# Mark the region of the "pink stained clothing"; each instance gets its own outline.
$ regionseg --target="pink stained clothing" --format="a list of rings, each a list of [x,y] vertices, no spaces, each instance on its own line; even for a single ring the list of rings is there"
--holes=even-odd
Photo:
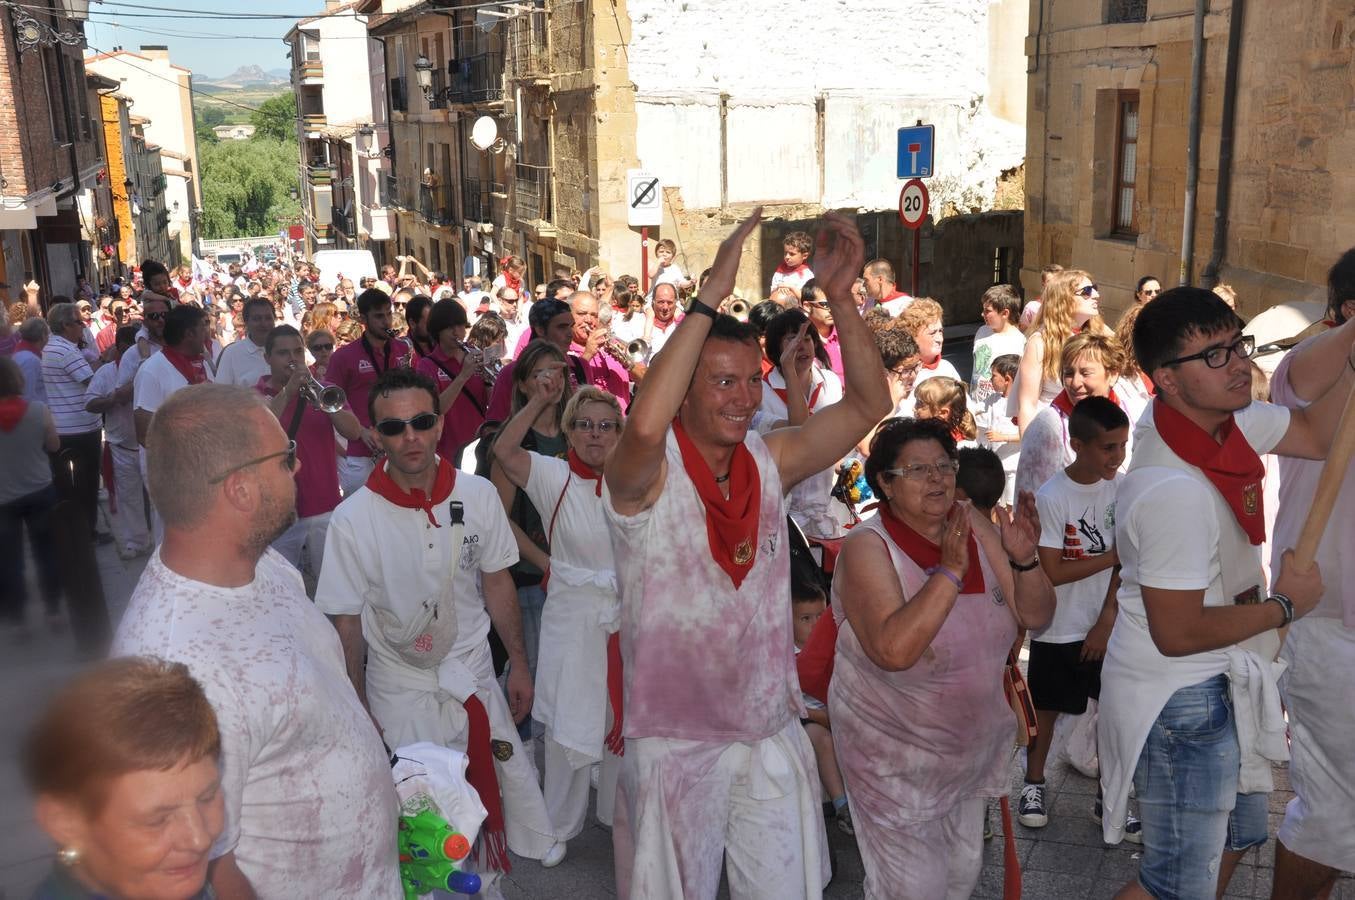
[[[295,437],[299,466],[293,475],[296,486],[296,509],[298,518],[303,519],[331,512],[340,502],[334,427],[329,415],[294,396],[278,421],[284,430],[290,429],[298,403],[303,403],[304,409]],[[263,377],[255,385],[255,389],[266,398],[272,399],[278,393],[269,385],[270,377]]]
[[[1316,560],[1327,590],[1310,615],[1342,619],[1345,628],[1355,628],[1355,553],[1348,552],[1355,546],[1355,479],[1349,476],[1355,462],[1347,468],[1331,518],[1325,528],[1316,553]],[[1296,545],[1316,492],[1324,464],[1324,460],[1307,460],[1282,456],[1278,458],[1279,496],[1270,543],[1272,577],[1278,574],[1281,556],[1285,550]],[[1289,380],[1291,353],[1278,366],[1271,378],[1271,398],[1275,404],[1299,410],[1309,405],[1297,396]]]
[[[381,373],[392,366],[403,366],[412,353],[412,348],[402,339],[388,341],[381,351],[374,350],[364,339],[355,341],[334,351],[326,370],[327,380],[345,391],[349,405],[363,427],[371,427],[368,409],[368,398],[371,388]],[[346,455],[350,457],[371,457],[371,451],[362,440],[349,440]]]
[[[999,587],[991,563],[980,545],[979,559],[986,587],[983,593],[960,594],[946,620],[918,663],[903,672],[884,672],[869,659],[848,621],[835,583],[832,609],[840,628],[828,702],[832,717],[834,744],[856,821],[867,820],[865,835],[886,834],[950,815],[960,802],[977,797],[999,797],[1007,791],[1007,764],[1015,733],[1014,715],[1003,693],[1003,666],[1017,632],[1015,616]],[[878,515],[857,526],[873,532],[887,548],[906,599],[918,594],[929,576],[889,538]],[[877,859],[890,858],[889,847],[872,846],[870,855]],[[867,873],[867,882],[883,877],[888,885],[887,872]]]
[[[629,376],[621,365],[605,353],[598,352],[590,362],[580,358],[584,348],[577,344],[572,344],[569,351],[567,373],[576,387],[581,373],[585,382],[611,392],[617,398],[623,412],[627,409],[630,401]],[[516,358],[504,366],[500,372],[490,399],[486,416],[487,420],[503,422],[511,417],[513,378],[517,362]]]
[[[484,421],[489,399],[487,386],[483,378],[477,375],[468,380],[456,398],[444,412],[443,430],[438,446],[438,454],[447,459],[454,459],[458,451],[475,439],[476,432]],[[445,354],[440,347],[435,347],[431,353],[419,359],[414,367],[416,371],[429,377],[436,383],[439,393],[445,391],[462,369],[462,365]]]
[[[773,736],[803,710],[794,662],[791,618],[788,611],[789,565],[785,503],[779,471],[762,438],[751,430],[743,440],[758,466],[762,492],[755,561],[738,590],[713,558],[705,525],[706,513],[684,465],[671,427],[666,438],[666,483],[655,505],[630,517],[617,513],[604,486],[605,511],[610,524],[622,604],[621,645],[625,668],[624,729],[626,738],[660,737],[711,742],[754,741]]]

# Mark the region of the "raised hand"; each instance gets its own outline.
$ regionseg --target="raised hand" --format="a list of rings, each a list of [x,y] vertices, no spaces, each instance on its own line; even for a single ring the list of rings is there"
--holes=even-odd
[[[997,519],[1003,547],[1009,558],[1019,563],[1026,563],[1037,555],[1040,530],[1039,518],[1033,493],[1023,490],[1019,494],[1015,507],[1010,511],[999,508],[997,512]]]
[[[816,237],[816,246],[813,259],[813,267],[817,286],[823,290],[830,301],[849,303],[855,306],[851,293],[852,284],[860,275],[864,266],[864,242],[853,220],[837,212],[828,212],[823,219],[823,224]]]
[[[940,565],[952,572],[958,578],[963,579],[969,564],[968,542],[971,530],[970,514],[968,504],[956,503],[946,519],[945,528],[940,544],[941,556]]]

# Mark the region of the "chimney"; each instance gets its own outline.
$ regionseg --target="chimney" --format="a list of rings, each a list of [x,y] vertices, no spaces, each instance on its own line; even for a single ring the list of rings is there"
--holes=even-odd
[[[167,45],[141,45],[139,49],[139,53],[147,58],[157,60],[170,61],[170,54]]]

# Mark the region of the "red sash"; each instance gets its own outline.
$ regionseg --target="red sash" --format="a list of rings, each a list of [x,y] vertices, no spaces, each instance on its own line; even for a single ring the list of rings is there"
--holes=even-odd
[[[1167,446],[1185,462],[1199,469],[1220,493],[1253,545],[1260,545],[1265,539],[1262,487],[1265,470],[1263,462],[1236,425],[1235,419],[1231,414],[1219,431],[1223,439],[1220,443],[1196,424],[1158,398],[1153,405],[1154,424]]]
[[[941,551],[939,545],[933,543],[895,516],[887,503],[879,505],[879,514],[883,525],[895,545],[924,570],[941,564]],[[968,565],[963,577],[960,594],[985,593],[986,587],[978,555],[980,551],[972,530],[968,538]]]
[[[189,385],[195,385],[207,382],[208,378],[204,362],[201,356],[191,358],[166,345],[162,350],[165,357],[187,381]]]
[[[480,699],[473,694],[462,703],[468,718],[467,766],[466,777],[479,796],[487,814],[480,833],[483,863],[494,871],[511,872],[511,861],[508,855],[504,818],[497,775],[495,770],[490,727],[487,713]]]
[[[595,482],[595,496],[601,497],[602,479],[602,473],[594,469],[582,460],[571,447],[566,454],[570,470],[577,477]]]
[[[761,482],[756,462],[747,447],[741,443],[734,449],[728,478],[729,498],[723,496],[712,472],[678,420],[674,420],[673,426],[685,470],[692,482],[705,509],[709,544],[715,561],[728,575],[737,590],[755,562],[760,518]]]
[[[375,493],[399,507],[423,510],[433,527],[440,527],[433,514],[433,506],[446,500],[453,493],[456,477],[456,469],[445,459],[439,457],[437,473],[431,495],[418,488],[407,491],[396,483],[386,471],[388,462],[383,462],[375,466],[365,485]]]

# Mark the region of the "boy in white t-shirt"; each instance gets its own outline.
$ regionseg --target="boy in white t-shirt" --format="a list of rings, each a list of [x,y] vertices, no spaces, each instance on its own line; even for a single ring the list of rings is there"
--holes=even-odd
[[[774,272],[770,283],[769,296],[781,285],[794,289],[798,297],[802,292],[805,284],[815,277],[807,262],[813,247],[813,240],[807,232],[797,231],[788,234],[783,240],[783,261]]]
[[[1019,465],[1021,444],[1019,429],[1011,417],[1007,415],[1007,397],[1011,390],[1020,364],[1020,355],[1007,354],[995,358],[990,365],[990,379],[993,390],[981,404],[975,415],[979,446],[993,450],[1002,463],[1006,481],[1000,501],[1009,508],[1014,502],[1016,473]]]
[[[1101,664],[1115,619],[1118,556],[1114,548],[1116,483],[1129,439],[1129,417],[1108,398],[1090,396],[1077,404],[1067,420],[1075,460],[1042,485],[1035,496],[1041,524],[1039,559],[1056,591],[1057,606],[1054,618],[1045,628],[1031,632],[1028,674],[1031,696],[1036,711],[1038,734],[1027,749],[1025,782],[1020,795],[1018,819],[1026,827],[1039,828],[1048,823],[1045,795],[1045,764],[1059,714],[1081,715],[1086,712],[1089,699],[1099,699]],[[1142,840],[1136,823],[1125,832],[1130,841]],[[1099,820],[1101,809],[1099,796],[1092,815]]]
[[[983,324],[975,334],[971,383],[971,393],[976,403],[983,404],[996,390],[991,379],[992,362],[996,359],[1010,353],[1020,358],[1024,350],[1026,338],[1016,323],[1021,311],[1020,297],[1011,285],[1002,284],[990,287],[982,296],[981,305]]]
[[[657,262],[651,273],[651,285],[649,297],[652,298],[654,288],[663,283],[673,284],[678,290],[680,297],[682,292],[691,289],[693,282],[688,278],[679,264],[675,262],[676,244],[670,239],[665,238],[657,241],[655,253]]]

